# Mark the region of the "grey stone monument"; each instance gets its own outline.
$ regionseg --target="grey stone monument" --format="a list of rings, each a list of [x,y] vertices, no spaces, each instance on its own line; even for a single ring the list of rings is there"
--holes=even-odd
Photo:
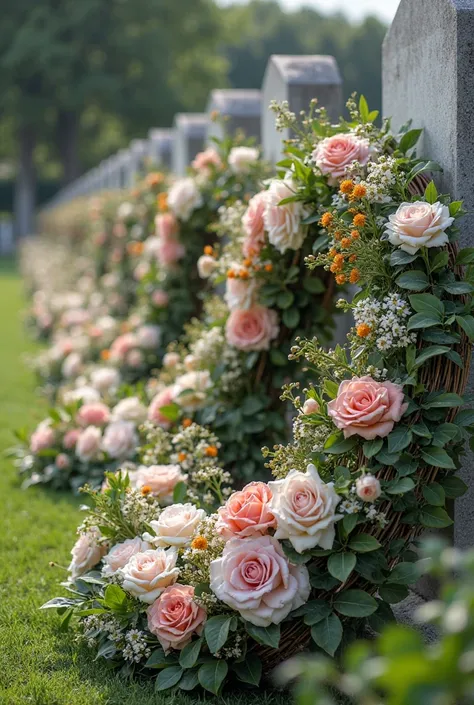
[[[198,152],[204,149],[207,130],[208,116],[204,113],[179,113],[174,117],[175,140],[175,144],[173,152],[172,171],[178,175],[184,175],[188,167]]]
[[[160,129],[156,128],[150,130],[148,134],[149,148],[149,154],[154,165],[161,168],[171,169],[172,165],[173,152],[175,135],[173,129]]]
[[[401,0],[398,11],[384,42],[383,51],[383,113],[391,117],[394,130],[411,118],[415,127],[424,128],[419,152],[421,156],[438,161],[444,170],[442,175],[434,175],[439,191],[451,193],[454,198],[463,200],[468,215],[460,221],[462,246],[474,246],[474,127],[473,114],[474,92],[474,0]],[[455,502],[454,544],[459,547],[474,546],[474,455],[469,451],[465,457],[461,476],[469,487],[467,494]],[[474,368],[470,376],[468,391],[474,392]]]
[[[267,64],[262,86],[262,127],[264,156],[272,162],[277,162],[282,156],[282,141],[290,137],[287,130],[283,133],[276,130],[274,113],[268,109],[272,100],[279,102],[288,101],[290,110],[298,116],[301,110],[307,111],[311,99],[317,98],[319,106],[327,109],[330,119],[334,122],[338,120],[343,108],[342,81],[336,60],[331,56],[319,55],[295,56],[272,55]]]
[[[242,130],[247,137],[254,137],[259,145],[261,141],[261,90],[251,89],[215,89],[210,94],[206,109],[209,119],[207,130],[207,140],[214,138],[222,139],[226,134],[232,136],[238,130]],[[214,111],[226,118],[225,125],[220,121],[212,121],[211,116]]]

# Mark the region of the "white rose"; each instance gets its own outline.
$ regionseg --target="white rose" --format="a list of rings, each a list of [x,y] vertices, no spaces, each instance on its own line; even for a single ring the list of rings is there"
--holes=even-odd
[[[264,217],[265,228],[268,234],[268,241],[282,254],[289,249],[298,250],[302,245],[309,229],[301,223],[306,214],[302,202],[296,201],[282,205],[278,204],[284,199],[294,196],[297,189],[296,185],[290,180],[284,180],[273,179],[267,192],[265,204]]]
[[[107,554],[103,559],[103,563],[102,574],[107,577],[115,575],[119,569],[124,567],[135,554],[144,552],[150,549],[150,545],[139,537],[132,539],[128,539],[115,545]]]
[[[395,214],[390,215],[386,228],[390,243],[411,254],[416,254],[421,247],[439,247],[447,244],[449,240],[445,230],[453,223],[454,218],[449,216],[449,208],[439,202],[432,204],[421,201],[410,203],[404,202],[398,208]]]
[[[207,279],[213,272],[217,265],[216,260],[212,257],[208,255],[203,255],[198,259],[197,266],[199,276],[203,279]]]
[[[100,401],[101,397],[99,392],[91,386],[85,385],[72,390],[65,391],[62,395],[62,399],[65,404],[70,404],[74,402],[79,401],[83,402],[84,404],[88,403],[92,403]]]
[[[204,519],[206,515],[205,511],[201,509],[197,509],[194,505],[188,503],[186,504],[174,504],[164,509],[159,516],[157,520],[153,520],[149,523],[157,535],[153,537],[149,533],[143,535],[145,539],[157,546],[173,546],[178,548],[190,545],[192,538],[196,531],[198,526]]]
[[[123,220],[127,218],[132,215],[133,211],[133,205],[129,202],[124,202],[119,205],[117,212],[117,215],[119,219]]]
[[[169,352],[164,355],[163,360],[163,366],[167,368],[174,368],[179,363],[180,359],[180,357],[178,353],[174,352]]]
[[[259,157],[259,149],[245,146],[240,146],[238,147],[233,147],[230,151],[228,159],[229,165],[232,171],[237,174],[241,174],[248,173],[252,165],[256,163]]]
[[[189,372],[177,378],[173,387],[173,397],[179,405],[185,409],[192,410],[199,408],[205,400],[206,396],[206,390],[210,388],[211,384],[211,376],[208,370],[196,371]]]
[[[315,399],[311,398],[310,398],[305,401],[305,402],[302,409],[304,414],[308,415],[309,414],[316,413],[320,410],[319,404]]]
[[[168,206],[175,216],[184,221],[189,220],[191,213],[202,205],[202,197],[194,179],[190,177],[186,177],[177,180],[171,187],[168,193]]]
[[[86,462],[90,461],[96,457],[100,449],[102,436],[101,429],[95,426],[89,426],[83,431],[82,431],[77,441],[75,448],[75,452],[77,456],[81,461]]]
[[[161,336],[161,330],[159,326],[151,325],[142,325],[136,332],[137,339],[140,346],[146,349],[153,349],[159,346]]]
[[[138,424],[144,422],[147,416],[147,409],[137,397],[129,397],[121,400],[117,404],[113,409],[111,419],[113,421],[132,421]]]
[[[90,377],[92,386],[100,392],[102,393],[117,389],[120,384],[120,373],[115,369],[111,367],[101,367],[92,371]]]
[[[85,533],[80,535],[71,551],[72,559],[68,569],[73,580],[91,569],[99,563],[107,549],[105,544],[99,544],[98,540],[100,533],[97,529],[93,529]]]
[[[77,377],[81,373],[82,367],[82,359],[80,354],[76,352],[71,352],[65,359],[62,365],[61,369],[61,373],[63,377],[67,379],[71,379]]]
[[[270,504],[270,508],[277,520],[276,539],[288,539],[298,553],[319,546],[324,549],[331,549],[335,538],[335,522],[341,519],[342,515],[336,514],[336,508],[341,499],[334,489],[333,482],[326,484],[321,480],[315,466],[310,463],[305,474],[292,469],[284,480],[273,481],[268,483],[273,495]]]
[[[167,550],[160,549],[154,550],[148,550],[133,555],[127,564],[117,572],[123,577],[123,589],[146,604],[152,604],[167,587],[175,583],[178,579],[179,571],[176,565],[178,555],[176,549],[171,548]]]
[[[134,455],[139,440],[134,423],[130,421],[116,421],[107,425],[102,442],[102,448],[111,458],[126,458]]]

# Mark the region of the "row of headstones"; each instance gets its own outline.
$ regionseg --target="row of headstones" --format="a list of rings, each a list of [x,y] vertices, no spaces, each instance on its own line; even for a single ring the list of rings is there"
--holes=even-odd
[[[103,190],[112,190],[131,187],[147,163],[166,168],[178,175],[183,175],[196,154],[200,151],[214,138],[222,138],[225,132],[231,135],[238,129],[262,146],[265,158],[272,162],[278,161],[282,151],[282,142],[288,135],[277,132],[274,113],[269,110],[270,101],[288,101],[290,109],[297,115],[307,108],[312,98],[317,98],[320,105],[326,107],[332,119],[337,121],[342,109],[342,79],[335,59],[330,56],[286,56],[274,55],[269,58],[261,90],[229,89],[215,89],[210,94],[205,113],[181,113],[176,115],[172,129],[150,129],[147,139],[137,139],[132,141],[129,147],[106,159],[98,166],[59,192],[47,206],[52,207],[80,196],[88,196]],[[225,122],[212,119],[214,112],[225,118]]]

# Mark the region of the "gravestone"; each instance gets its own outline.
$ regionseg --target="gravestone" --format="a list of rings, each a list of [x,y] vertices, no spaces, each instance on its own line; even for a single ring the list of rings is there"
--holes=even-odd
[[[269,108],[270,101],[275,100],[279,102],[288,101],[290,110],[298,117],[301,110],[308,110],[311,99],[317,98],[319,106],[327,109],[330,119],[335,122],[341,114],[343,107],[342,81],[336,60],[332,56],[318,55],[296,56],[272,55],[267,64],[262,86],[262,141],[265,157],[275,164],[282,156],[282,141],[291,137],[288,131],[278,132],[275,123],[275,115]]]
[[[474,127],[473,114],[474,92],[474,0],[402,0],[393,23],[386,37],[383,48],[383,111],[386,116],[392,116],[393,129],[397,129],[409,119],[413,119],[413,126],[424,130],[420,144],[419,155],[439,162],[443,169],[443,175],[433,174],[439,191],[444,193],[448,192],[456,199],[462,199],[468,214],[460,222],[461,246],[474,246]],[[454,544],[459,547],[474,546],[474,455],[469,451],[465,456],[461,476],[469,487],[467,494],[455,502]],[[468,383],[468,392],[474,392],[474,368]]]
[[[206,109],[208,115],[207,138],[208,143],[212,138],[223,139],[225,135],[233,136],[237,130],[241,130],[248,138],[253,137],[259,145],[261,141],[261,91],[252,89],[215,89],[210,94]],[[211,115],[215,112],[225,118],[225,124],[220,120],[212,120]]]
[[[172,166],[172,162],[174,142],[175,137],[173,129],[159,129],[155,128],[150,130],[148,134],[149,146],[149,155],[154,165],[159,168],[163,168],[170,170]]]
[[[198,152],[204,149],[207,130],[208,116],[204,113],[179,113],[174,117],[175,143],[173,153],[172,170],[176,175],[181,176],[185,174],[186,170]]]

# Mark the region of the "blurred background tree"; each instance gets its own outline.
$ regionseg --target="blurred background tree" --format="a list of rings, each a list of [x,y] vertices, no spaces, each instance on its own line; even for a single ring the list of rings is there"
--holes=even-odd
[[[380,52],[385,26],[372,17],[355,26],[341,15],[325,16],[307,7],[288,13],[274,0],[259,0],[223,7],[212,0],[12,0],[0,0],[0,85],[2,93],[0,160],[0,179],[17,175],[17,200],[19,209],[27,213],[37,191],[36,177],[69,183],[83,172],[128,143],[131,138],[145,136],[149,128],[170,126],[174,113],[184,110],[203,110],[210,90],[215,87],[260,87],[267,60],[271,53],[293,54],[326,53],[335,55],[343,76],[345,93],[363,92],[374,109],[380,106]],[[4,210],[8,197],[0,182],[0,210]]]

